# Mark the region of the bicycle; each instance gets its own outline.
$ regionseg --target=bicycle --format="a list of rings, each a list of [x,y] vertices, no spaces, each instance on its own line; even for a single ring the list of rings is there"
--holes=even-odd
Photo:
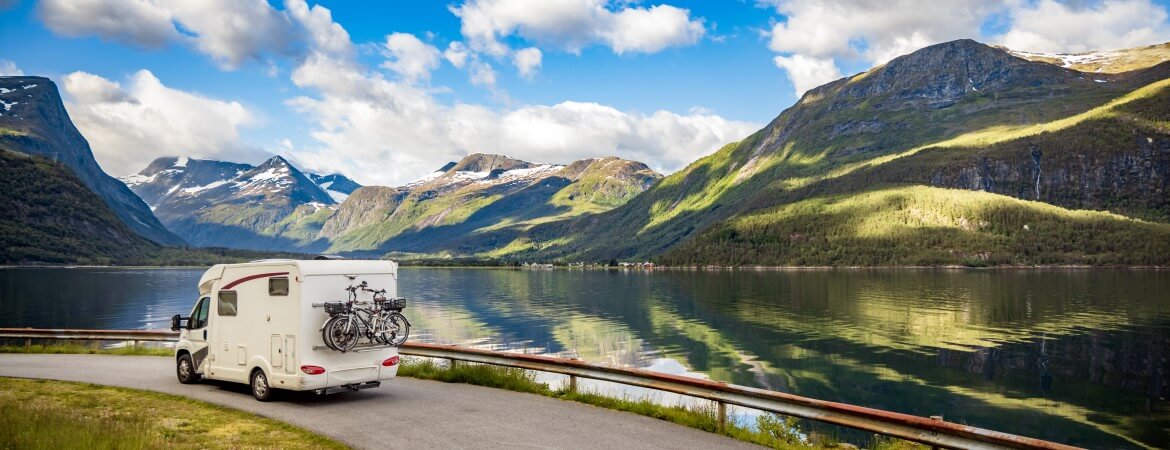
[[[408,339],[410,323],[401,312],[405,306],[405,299],[401,298],[386,299],[384,290],[372,290],[364,281],[356,286],[350,285],[345,290],[349,292],[349,300],[345,302],[327,302],[323,305],[330,317],[322,327],[323,340],[328,347],[337,351],[346,352],[356,347],[360,338],[364,337],[371,343],[395,346],[400,346]],[[359,289],[365,292],[372,292],[372,308],[361,306],[366,303],[357,301],[357,293]]]

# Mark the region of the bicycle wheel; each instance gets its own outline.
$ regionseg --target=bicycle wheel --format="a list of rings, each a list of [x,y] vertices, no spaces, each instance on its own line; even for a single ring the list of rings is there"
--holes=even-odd
[[[353,348],[357,344],[359,333],[359,327],[350,323],[354,320],[347,316],[337,316],[330,319],[326,324],[323,332],[326,345],[335,350],[345,352]]]
[[[405,343],[409,335],[409,331],[410,325],[404,316],[396,312],[390,314],[388,321],[395,330],[385,337],[386,343],[396,347],[400,346]]]

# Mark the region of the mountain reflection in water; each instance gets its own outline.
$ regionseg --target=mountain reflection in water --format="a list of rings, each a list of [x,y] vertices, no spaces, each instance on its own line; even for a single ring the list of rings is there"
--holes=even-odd
[[[696,271],[448,269],[403,268],[400,275],[400,295],[408,298],[407,314],[415,324],[411,339],[579,357],[590,362],[661,370],[918,415],[943,415],[947,420],[1093,448],[1112,447],[1170,447],[1170,273],[1161,271],[1099,270],[904,270]],[[200,270],[177,269],[0,269],[0,326],[107,328],[165,328],[171,314],[189,311]]]

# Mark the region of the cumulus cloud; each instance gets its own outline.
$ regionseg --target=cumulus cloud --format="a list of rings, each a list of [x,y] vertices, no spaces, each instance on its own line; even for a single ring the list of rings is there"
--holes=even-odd
[[[443,53],[443,57],[456,68],[463,68],[465,65],[469,55],[469,51],[462,42],[455,41],[450,43],[447,48]]]
[[[798,54],[791,56],[774,56],[774,64],[787,72],[798,97],[813,88],[842,77],[841,73],[832,59],[827,57],[823,59]]]
[[[116,176],[138,172],[152,159],[163,156],[183,155],[199,157],[221,157],[233,160],[252,160],[262,158],[262,152],[241,142],[239,129],[256,123],[254,115],[238,102],[219,100],[165,86],[154,74],[147,70],[140,70],[129,78],[126,85],[87,72],[74,72],[65,76],[61,84],[67,100],[65,105],[73,121],[89,142],[97,159],[106,171]]]
[[[667,5],[658,5],[648,8],[619,4],[612,11],[607,0],[469,0],[461,5],[449,8],[461,21],[461,32],[473,50],[500,56],[508,54],[508,46],[501,40],[514,34],[541,45],[576,52],[591,44],[606,45],[618,54],[629,52],[654,53],[669,47],[695,44],[705,33],[704,19],[691,19],[689,10]]]
[[[1147,0],[1112,0],[1081,5],[1069,5],[1050,0],[1041,0],[1035,3],[1025,2],[1013,3],[1009,9],[1011,29],[994,39],[1009,48],[1029,51],[1071,53],[1098,50],[1127,48],[1170,41],[1170,24],[1167,20],[1167,10]]]
[[[73,37],[84,36],[97,36],[101,38],[142,47],[157,48],[179,39],[181,35],[173,25],[174,15],[169,9],[151,0],[42,0],[37,7],[38,15],[44,24],[56,34]]]
[[[396,32],[388,36],[384,45],[384,54],[388,59],[380,66],[397,73],[409,82],[414,82],[420,79],[429,79],[431,72],[439,67],[440,53],[435,47],[423,42],[412,34]]]
[[[474,59],[471,63],[469,68],[471,76],[470,80],[472,84],[479,86],[490,87],[494,87],[497,79],[496,74],[492,66],[488,63]]]
[[[70,37],[91,36],[144,48],[159,48],[172,43],[185,43],[216,61],[222,68],[233,69],[248,61],[262,60],[269,56],[295,56],[301,45],[288,11],[277,11],[266,0],[213,0],[191,1],[143,0],[44,0],[38,4],[37,11],[42,22],[56,34]],[[309,10],[302,0],[288,0],[289,9]]]
[[[538,48],[532,47],[516,51],[513,55],[513,62],[522,77],[529,78],[533,77],[542,64],[542,60],[543,54]]]
[[[294,38],[288,17],[282,12],[276,11],[264,0],[204,0],[200,1],[174,1],[165,3],[172,11],[175,19],[190,36],[184,39],[190,40],[198,51],[210,56],[225,68],[235,68],[248,61],[261,60],[266,54],[287,54],[292,51]]]
[[[657,5],[650,8],[624,8],[612,16],[612,26],[600,28],[599,32],[604,41],[608,43],[615,53],[622,54],[626,52],[654,53],[669,47],[695,44],[705,33],[704,20],[691,20],[688,10],[668,5]]]
[[[499,109],[473,104],[446,105],[436,100],[427,89],[362,67],[345,44],[329,48],[316,48],[293,73],[294,84],[315,93],[291,98],[286,103],[314,123],[312,144],[285,151],[308,170],[346,173],[365,184],[400,185],[426,174],[448,161],[457,160],[472,152],[504,153],[536,162],[562,162],[603,155],[613,155],[643,161],[660,170],[672,171],[759,128],[761,124],[730,121],[699,108],[685,115],[666,111],[643,114],[588,102],[563,102],[552,106],[536,105]],[[495,72],[490,64],[470,54],[455,60],[467,67],[474,81],[489,87],[495,82]],[[452,56],[462,51],[461,45],[449,45],[444,57],[455,66]],[[322,7],[321,18],[329,12]]]
[[[17,66],[13,61],[7,60],[0,60],[0,76],[21,76],[25,73],[20,69]]]

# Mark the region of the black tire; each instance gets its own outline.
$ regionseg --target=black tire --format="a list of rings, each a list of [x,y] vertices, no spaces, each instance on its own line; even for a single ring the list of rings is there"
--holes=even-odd
[[[393,346],[398,347],[405,343],[409,336],[410,327],[409,323],[404,316],[396,312],[391,314],[388,320],[395,325],[398,329],[389,336],[385,338],[387,343]]]
[[[274,389],[269,385],[267,376],[263,370],[255,370],[252,374],[250,380],[250,389],[254,397],[261,402],[266,402],[272,400],[274,393]]]
[[[189,354],[182,354],[176,361],[176,372],[178,379],[181,384],[192,384],[198,381],[202,377],[196,373],[192,360]]]
[[[345,331],[346,325],[352,320],[347,316],[336,316],[328,320],[323,329],[323,339],[328,347],[338,351],[345,352],[355,347],[359,338],[359,327],[354,324],[349,325],[350,330],[347,334]]]

